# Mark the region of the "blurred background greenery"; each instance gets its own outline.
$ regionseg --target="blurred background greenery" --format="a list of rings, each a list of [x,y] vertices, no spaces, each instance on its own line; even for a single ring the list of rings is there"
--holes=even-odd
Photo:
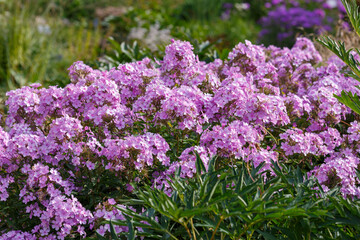
[[[6,91],[37,82],[45,86],[56,85],[62,87],[69,83],[66,69],[75,61],[83,61],[90,66],[102,69],[109,69],[121,63],[139,60],[145,57],[162,59],[165,47],[173,38],[189,41],[194,47],[194,51],[201,60],[208,62],[218,58],[226,58],[229,51],[237,44],[247,39],[256,43],[261,27],[258,20],[269,12],[265,5],[263,0],[112,0],[0,0],[0,106],[4,101]]]
[[[66,70],[74,61],[81,60],[91,65],[96,65],[100,67],[109,68],[121,62],[134,61],[145,56],[154,57],[161,57],[165,46],[172,38],[176,38],[190,41],[194,44],[195,50],[204,60],[219,56],[210,50],[217,50],[221,53],[225,49],[230,49],[237,43],[246,39],[255,40],[259,29],[249,11],[245,11],[240,7],[235,14],[230,13],[225,6],[225,0],[181,0],[177,1],[163,0],[47,0],[0,0],[0,74],[1,96],[6,91],[36,82],[46,85],[56,85],[63,86],[68,83]],[[232,9],[236,1],[226,1]],[[206,50],[208,54],[200,52]]]

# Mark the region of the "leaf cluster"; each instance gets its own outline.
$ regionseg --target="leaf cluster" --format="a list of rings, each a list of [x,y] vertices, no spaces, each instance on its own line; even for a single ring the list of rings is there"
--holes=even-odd
[[[146,57],[152,58],[153,55],[149,49],[144,48],[140,47],[135,40],[131,45],[125,42],[119,43],[113,38],[109,36],[108,41],[110,45],[111,51],[106,54],[97,64],[100,69],[109,70],[122,64],[130,62],[134,62],[139,61]]]
[[[352,239],[359,238],[360,229],[357,225],[360,221],[360,208],[359,201],[353,201],[339,197],[337,188],[326,194],[314,178],[305,176],[299,168],[295,169],[273,163],[275,176],[271,176],[270,172],[259,172],[262,166],[251,167],[244,163],[240,163],[228,168],[215,170],[216,157],[212,159],[207,170],[198,155],[196,164],[197,174],[193,179],[179,178],[181,168],[169,182],[173,190],[170,197],[162,190],[148,186],[136,191],[136,198],[122,201],[127,205],[143,207],[147,210],[141,213],[125,208],[119,208],[126,217],[124,221],[107,221],[111,227],[111,239],[134,239],[138,236],[148,239]],[[129,230],[127,233],[115,234],[114,225],[128,226]],[[98,235],[98,240],[107,238]]]

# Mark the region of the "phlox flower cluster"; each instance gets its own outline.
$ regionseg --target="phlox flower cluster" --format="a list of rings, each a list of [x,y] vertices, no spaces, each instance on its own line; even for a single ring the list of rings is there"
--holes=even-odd
[[[228,59],[205,63],[198,60],[190,43],[181,41],[173,41],[166,49],[164,58],[156,64],[149,59],[120,65],[108,71],[95,70],[81,62],[76,62],[68,69],[71,83],[63,88],[56,87],[42,88],[38,83],[8,92],[6,104],[9,109],[5,117],[5,126],[0,127],[0,239],[63,239],[67,237],[83,237],[91,235],[96,231],[103,235],[108,234],[109,226],[100,224],[105,219],[126,219],[116,207],[118,200],[131,193],[130,183],[150,184],[171,194],[170,177],[180,168],[180,177],[191,178],[196,174],[196,152],[206,168],[213,157],[218,156],[217,166],[224,167],[243,161],[249,166],[257,166],[264,163],[261,171],[271,171],[272,162],[292,163],[313,168],[308,174],[317,177],[325,190],[338,186],[344,196],[360,197],[359,182],[356,173],[359,164],[360,126],[350,109],[338,102],[333,96],[344,90],[359,94],[356,81],[344,75],[342,70],[346,67],[334,58],[325,63],[311,41],[300,37],[292,48],[267,47],[255,45],[248,41],[238,44],[230,53]],[[27,220],[19,230],[13,223],[14,219],[19,216]],[[116,232],[127,231],[125,227],[117,227]]]
[[[330,157],[326,158],[323,164],[317,166],[311,171],[308,173],[315,175],[326,192],[327,191],[335,186],[341,187],[341,191],[344,196],[348,196],[352,197],[355,196],[359,197],[360,195],[359,180],[356,175],[359,163],[359,157],[350,150],[351,149],[346,148],[340,152],[336,152],[330,155]]]
[[[128,136],[123,139],[107,139],[103,141],[105,146],[98,156],[104,156],[107,160],[107,165],[104,161],[102,164],[105,165],[105,169],[112,169],[116,171],[123,170],[133,167],[138,170],[141,170],[145,168],[145,166],[152,166],[154,163],[154,157],[165,166],[169,166],[169,158],[164,154],[170,150],[168,144],[160,135],[149,132],[141,136]]]
[[[304,133],[301,129],[293,128],[294,129],[289,129],[284,133],[280,134],[280,138],[286,140],[281,144],[281,148],[285,151],[285,154],[289,156],[297,153],[302,154],[305,156],[309,154],[316,155],[320,156],[321,154],[325,156],[333,152],[336,147],[340,146],[343,140],[337,130],[333,128],[329,128],[325,131],[319,133],[307,132]]]
[[[125,208],[125,206],[123,205],[116,205],[116,201],[115,200],[111,198],[101,204],[96,205],[96,210],[94,214],[95,217],[99,220],[125,220],[125,216],[123,215],[119,209],[120,207]],[[104,236],[106,232],[110,232],[110,227],[109,223],[104,225],[100,225],[97,232],[101,235]],[[124,232],[128,232],[128,227],[115,225],[114,228],[116,233]],[[130,208],[134,211],[136,209]]]

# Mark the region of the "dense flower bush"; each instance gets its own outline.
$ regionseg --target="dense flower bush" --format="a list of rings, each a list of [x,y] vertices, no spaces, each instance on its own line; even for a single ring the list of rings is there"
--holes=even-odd
[[[342,74],[345,66],[334,58],[324,63],[311,41],[305,38],[299,38],[292,49],[257,46],[248,41],[238,44],[224,61],[218,59],[208,64],[198,60],[189,42],[173,41],[166,49],[166,53],[162,61],[155,63],[146,58],[141,61],[121,65],[108,71],[95,70],[80,62],[75,62],[69,69],[70,83],[64,88],[55,87],[43,88],[36,84],[8,92],[6,124],[0,130],[0,239],[60,239],[90,235],[96,230],[103,235],[109,230],[109,225],[100,225],[103,219],[125,219],[114,206],[122,197],[131,195],[132,188],[128,183],[150,184],[158,188],[165,188],[169,195],[172,190],[166,180],[181,166],[181,177],[190,178],[195,174],[195,151],[199,154],[206,167],[211,157],[218,156],[220,168],[241,161],[258,165],[264,162],[263,170],[271,169],[272,161],[299,166],[310,175],[315,175],[326,191],[336,186],[340,187],[343,196],[351,198],[360,196],[359,180],[356,174],[359,162],[360,128],[357,117],[332,96],[344,90],[360,94],[356,81]],[[116,227],[117,232],[126,231],[126,227]]]

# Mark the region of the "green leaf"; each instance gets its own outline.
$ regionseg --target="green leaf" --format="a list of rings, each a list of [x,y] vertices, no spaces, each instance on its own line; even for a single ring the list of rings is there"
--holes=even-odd
[[[107,239],[98,233],[96,231],[97,240],[107,240]]]
[[[208,173],[211,173],[215,171],[215,166],[217,158],[217,156],[215,156],[211,158],[208,164]]]
[[[195,215],[199,215],[207,212],[211,212],[211,209],[209,208],[197,208],[193,209],[185,210],[181,211],[180,215],[181,217],[185,217],[189,218],[195,216]]]
[[[342,205],[339,203],[338,198],[332,197],[329,198],[330,200],[337,210],[341,217],[345,217],[345,212]]]
[[[341,0],[346,10],[347,14],[354,29],[359,36],[360,36],[360,19],[359,8],[356,2],[356,0]]]
[[[203,227],[208,229],[213,228],[211,229],[215,229],[219,220],[220,219],[210,219],[209,217],[203,216],[197,216],[196,219],[200,221],[194,224],[197,227]],[[231,236],[231,234],[232,234],[230,230],[225,228],[226,226],[222,224],[222,225],[219,226],[218,231],[226,234]]]
[[[258,230],[255,231],[257,232],[265,238],[265,240],[278,240],[276,237],[268,233]]]
[[[128,225],[127,221],[123,220],[112,220],[112,222],[114,225],[123,226],[128,226]],[[134,226],[144,228],[148,227],[149,225],[139,222],[134,221],[133,224]],[[104,221],[104,223],[108,223],[110,222]],[[136,217],[133,218],[136,219]]]
[[[336,41],[327,36],[318,39],[316,40],[326,47],[331,51],[337,55],[342,61],[348,65],[355,75],[357,75],[360,79],[360,70],[358,67],[358,63],[354,59],[352,53],[351,55],[352,48],[346,50],[344,42],[338,41]]]
[[[339,100],[339,102],[340,102],[344,104],[350,108],[355,112],[358,114],[360,114],[360,103],[359,98],[356,93],[354,96],[351,92],[347,92],[343,91],[341,92],[341,96],[337,96],[335,95],[333,96]]]
[[[134,240],[135,238],[135,232],[134,228],[133,221],[129,216],[125,215],[126,220],[128,228],[128,240]]]
[[[117,235],[113,224],[111,220],[109,224],[110,224],[110,232],[112,240],[120,240]]]
[[[201,159],[199,154],[195,151],[196,159],[195,166],[196,164],[196,173],[198,177],[203,173],[201,172],[206,172],[205,166],[204,165]],[[199,179],[200,181],[202,180],[200,179]]]

